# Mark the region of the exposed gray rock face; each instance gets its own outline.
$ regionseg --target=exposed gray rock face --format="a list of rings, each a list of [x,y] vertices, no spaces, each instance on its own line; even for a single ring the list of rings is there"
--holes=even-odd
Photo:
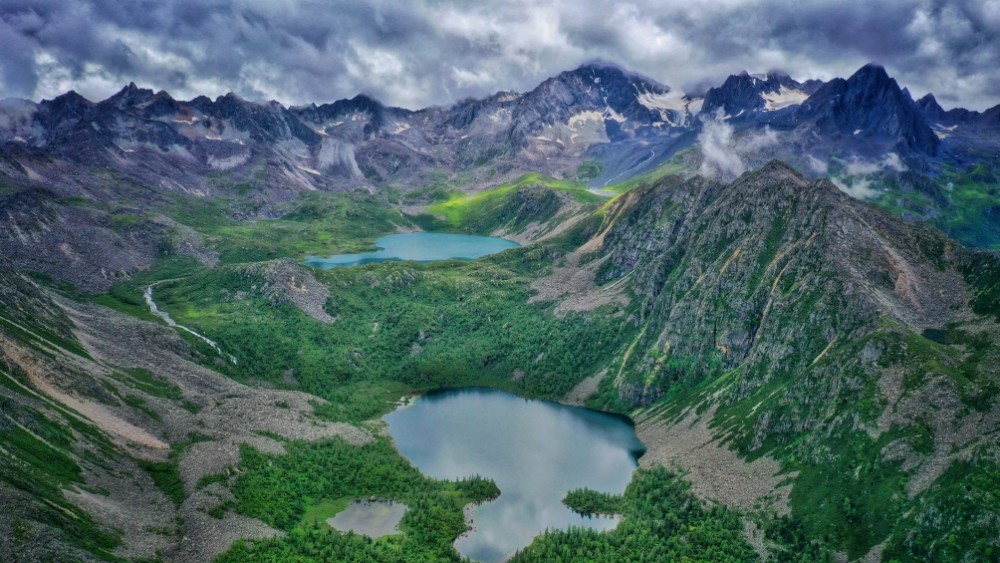
[[[266,281],[258,290],[274,304],[287,300],[311,317],[323,323],[331,323],[337,320],[326,312],[325,305],[330,293],[329,286],[319,282],[308,268],[290,260],[278,260],[245,267],[249,273],[261,275]]]
[[[965,251],[936,231],[920,225],[904,223],[886,213],[852,200],[827,182],[811,182],[781,163],[773,163],[728,185],[697,179],[685,181],[675,178],[636,191],[620,201],[604,231],[589,244],[594,251],[609,257],[598,276],[605,284],[631,273],[634,292],[644,301],[638,321],[645,327],[640,350],[650,349],[644,358],[633,358],[631,365],[643,383],[620,381],[621,393],[638,406],[654,402],[678,378],[740,367],[747,370],[738,385],[728,391],[730,400],[746,398],[780,374],[805,373],[833,351],[870,337],[879,330],[879,317],[918,333],[968,316],[969,288],[959,270]],[[761,422],[760,435],[799,432],[818,422],[824,399],[815,395],[815,411],[801,408]],[[849,360],[872,377],[878,377],[870,348]],[[672,367],[666,358],[688,359],[693,365]],[[834,385],[821,393],[839,393],[844,389]],[[849,378],[842,385],[861,385]]]

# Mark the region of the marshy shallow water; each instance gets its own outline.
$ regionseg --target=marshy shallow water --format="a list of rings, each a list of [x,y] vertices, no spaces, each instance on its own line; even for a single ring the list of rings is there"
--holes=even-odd
[[[356,501],[349,504],[347,508],[327,520],[328,525],[341,532],[349,531],[375,538],[399,533],[399,523],[405,514],[408,508],[405,504],[387,501]]]

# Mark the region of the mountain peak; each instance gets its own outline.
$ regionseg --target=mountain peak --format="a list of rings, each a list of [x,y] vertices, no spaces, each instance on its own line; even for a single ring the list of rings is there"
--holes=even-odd
[[[74,90],[69,90],[69,91],[54,98],[50,102],[62,104],[88,104],[92,103]]]
[[[917,105],[932,105],[940,107],[935,97],[932,93],[929,93],[917,100]]]
[[[147,101],[154,96],[153,90],[140,88],[134,82],[130,82],[129,84],[100,104],[104,105],[111,104],[116,106],[120,109]]]
[[[895,140],[900,148],[931,155],[936,153],[940,141],[931,129],[919,107],[886,71],[881,65],[870,63],[862,67],[847,79],[834,79],[816,91],[798,110],[798,118],[814,120],[821,129],[852,138],[862,134],[866,138],[887,141]]]
[[[722,85],[711,89],[706,93],[702,112],[711,113],[721,109],[726,116],[736,117],[744,115],[748,117],[757,112],[778,110],[797,105],[803,101],[809,93],[802,85],[782,71],[772,71],[764,75],[753,75],[744,70],[738,74],[730,75]]]
[[[889,75],[886,70],[882,65],[874,63],[867,63],[859,69],[846,80],[849,82],[860,82],[881,83],[896,82]]]
[[[582,71],[592,69],[608,69],[621,71],[623,73],[629,72],[622,67],[622,66],[612,62],[601,59],[595,59],[586,62],[577,67],[573,72]]]
[[[736,182],[751,182],[755,185],[766,187],[780,184],[782,185],[791,184],[799,188],[804,188],[812,183],[794,168],[782,160],[772,159],[758,169],[754,171],[745,172]]]
[[[377,99],[367,94],[361,93],[350,100],[353,103],[360,105],[371,107],[384,107],[384,105]]]
[[[595,60],[584,64],[573,70],[562,73],[555,78],[578,77],[590,80],[599,85],[602,81],[629,82],[640,82],[649,90],[657,92],[668,92],[670,88],[653,79],[638,73],[628,70],[617,64],[600,60]]]
[[[933,94],[929,93],[915,102],[918,108],[930,119],[939,121],[945,117],[946,113],[940,105]]]
[[[884,66],[878,63],[872,62],[868,62],[860,68],[857,72],[865,71],[868,72],[879,72],[886,73]]]
[[[215,102],[218,103],[222,101],[233,102],[245,102],[245,100],[240,96],[233,92],[229,92],[224,95],[216,98]]]

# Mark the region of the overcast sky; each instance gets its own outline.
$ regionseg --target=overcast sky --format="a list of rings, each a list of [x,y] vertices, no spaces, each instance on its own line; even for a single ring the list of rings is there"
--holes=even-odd
[[[758,0],[636,0],[573,0],[546,2],[511,0],[320,1],[316,0],[0,0],[0,97],[50,98],[72,89],[93,100],[105,99],[130,81],[186,99],[202,94],[213,97],[232,91],[250,100],[274,99],[287,104],[319,103],[366,93],[385,102],[413,109],[430,105],[445,105],[469,96],[481,97],[499,90],[526,91],[548,77],[594,59],[609,61],[689,92],[745,69],[755,73],[780,68],[798,79],[846,76],[868,61],[879,62],[917,97],[931,90],[946,108],[958,105],[979,110],[1000,103],[1000,0]]]

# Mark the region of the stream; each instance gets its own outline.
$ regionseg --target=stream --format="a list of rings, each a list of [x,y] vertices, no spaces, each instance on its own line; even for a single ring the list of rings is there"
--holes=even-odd
[[[146,286],[144,293],[144,297],[151,313],[159,317],[169,326],[183,330],[201,340],[207,344],[222,356],[226,358],[235,365],[237,362],[235,356],[224,352],[216,342],[188,327],[177,323],[167,312],[160,310],[153,299],[153,289],[155,285],[173,280],[162,280]]]

